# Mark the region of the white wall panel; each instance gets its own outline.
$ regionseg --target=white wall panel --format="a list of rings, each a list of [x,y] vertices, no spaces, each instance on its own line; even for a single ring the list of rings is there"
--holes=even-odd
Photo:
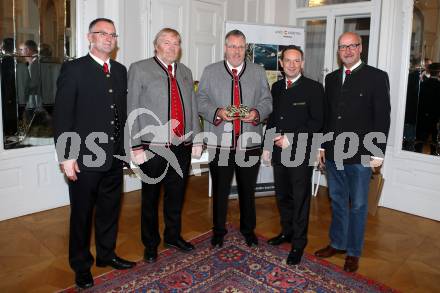
[[[98,17],[100,9],[98,1],[94,0],[77,0],[77,9],[76,20],[77,28],[76,32],[77,32],[76,36],[77,40],[77,53],[76,57],[82,56],[88,53],[88,46],[89,44],[86,35],[88,31],[88,26],[90,22],[94,19]]]
[[[251,22],[255,23],[259,22],[260,18],[260,16],[259,11],[260,13],[259,6],[260,0],[246,0],[245,3],[245,21],[247,22]]]
[[[18,191],[23,186],[20,182],[20,178],[22,178],[21,173],[21,168],[17,167],[13,167],[8,169],[4,168],[5,169],[0,170],[0,188],[1,194],[4,194],[8,192],[14,191]]]
[[[290,18],[289,20],[290,15],[290,11],[294,5],[290,2],[293,2],[289,0],[274,0],[274,19],[274,23],[280,25],[289,25],[290,23]],[[270,8],[265,8],[268,9]]]
[[[182,40],[182,56],[181,61],[186,64],[188,63],[188,42],[189,12],[189,7],[190,1],[180,0],[152,0],[151,5],[151,42],[158,31],[165,27],[169,27],[177,30],[181,34]]]
[[[55,159],[53,146],[47,146],[43,147],[37,147],[18,150],[4,151],[0,156],[0,220],[3,220],[31,213],[49,209],[66,205],[69,203],[68,196],[67,185],[63,176]]]
[[[192,69],[194,79],[199,80],[202,74],[204,67],[210,64],[218,61],[222,59],[221,55],[223,43],[223,27],[224,19],[225,1],[218,1],[204,2],[196,0],[191,2],[191,12],[192,16],[190,22],[190,37],[191,49],[189,53],[190,58],[188,66]]]
[[[227,3],[227,8],[226,19],[232,21],[244,21],[245,19],[244,10],[245,12],[245,4],[246,0],[228,0]]]
[[[208,65],[215,62],[214,58],[213,58],[216,54],[216,47],[213,43],[194,42],[193,45],[193,49],[194,63],[192,67],[194,68],[193,72],[193,76],[194,80],[200,80],[204,68]]]
[[[52,180],[51,181],[49,167],[53,167],[51,166],[49,166],[48,162],[44,161],[46,162],[38,163],[36,166],[37,179],[37,183],[38,187],[46,187],[50,185]]]
[[[119,42],[124,49],[124,64],[129,68],[130,64],[139,60],[147,58],[147,56],[151,56],[152,52],[149,51],[148,28],[150,25],[150,19],[148,2],[144,0],[130,0],[129,5],[126,3],[124,11],[124,28],[118,29],[124,37],[123,42],[120,40]]]

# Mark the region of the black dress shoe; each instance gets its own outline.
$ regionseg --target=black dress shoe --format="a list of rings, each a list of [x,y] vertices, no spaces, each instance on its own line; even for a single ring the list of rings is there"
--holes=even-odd
[[[157,249],[158,248],[146,248],[144,251],[144,258],[145,262],[150,263],[152,263],[156,261],[158,256]]]
[[[85,289],[93,287],[94,283],[92,275],[90,271],[86,271],[88,272],[76,273],[75,278],[75,282],[78,287],[82,289]]]
[[[223,245],[224,240],[224,236],[222,235],[215,235],[215,233],[211,239],[211,245],[214,247],[219,246],[217,247],[222,247]]]
[[[300,264],[303,253],[303,249],[300,249],[292,248],[287,258],[286,263],[289,265],[295,265]]]
[[[267,241],[268,243],[268,244],[276,246],[281,244],[283,243],[287,243],[291,242],[291,237],[289,236],[287,236],[281,233],[282,234],[277,235],[277,236],[272,238]]]
[[[179,237],[176,242],[171,242],[165,241],[164,243],[166,247],[173,247],[185,252],[188,252],[194,250],[195,248],[192,244],[184,240],[183,238]]]
[[[129,269],[135,266],[137,264],[134,262],[130,262],[132,261],[125,260],[117,256],[116,256],[109,260],[103,260],[97,259],[96,262],[96,266],[99,267],[103,267],[110,266],[117,270],[122,270]]]
[[[245,235],[245,241],[246,245],[250,247],[253,246],[258,246],[258,239],[255,234],[251,233],[253,234]]]

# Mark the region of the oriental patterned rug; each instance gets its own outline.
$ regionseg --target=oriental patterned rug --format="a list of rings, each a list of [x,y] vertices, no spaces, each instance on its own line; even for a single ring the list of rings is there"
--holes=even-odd
[[[196,250],[190,253],[183,253],[174,249],[168,249],[161,252],[156,263],[150,264],[140,261],[135,268],[127,271],[112,271],[95,278],[95,287],[81,292],[211,292],[304,292],[398,292],[393,289],[357,274],[346,273],[338,267],[326,261],[318,259],[311,255],[305,254],[301,263],[296,266],[288,266],[285,262],[288,252],[288,247],[275,247],[268,245],[264,239],[260,238],[259,246],[250,248],[245,245],[242,235],[235,229],[229,226],[229,232],[226,236],[224,247],[212,249],[210,245],[211,232],[202,235],[191,241],[196,245]],[[74,286],[61,292],[78,292]]]

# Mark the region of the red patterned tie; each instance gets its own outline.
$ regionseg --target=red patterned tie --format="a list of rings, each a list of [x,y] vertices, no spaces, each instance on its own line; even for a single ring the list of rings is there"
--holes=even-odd
[[[177,84],[177,82],[172,73],[172,65],[168,65],[168,71],[171,83],[171,119],[176,119],[179,123],[179,125],[173,128],[173,130],[174,134],[178,137],[180,137],[184,135],[184,122],[182,102],[180,96]]]
[[[291,88],[292,86],[292,81],[291,80],[287,80],[287,89]]]
[[[240,91],[238,77],[237,73],[237,69],[232,69],[233,76],[234,80],[234,92],[233,90],[234,96],[234,106],[236,106],[238,108],[240,105]],[[233,123],[234,125],[234,132],[236,137],[238,137],[240,134],[241,119],[235,119]]]
[[[107,63],[105,62],[103,65],[103,70],[105,74],[108,74],[109,72],[109,68]]]

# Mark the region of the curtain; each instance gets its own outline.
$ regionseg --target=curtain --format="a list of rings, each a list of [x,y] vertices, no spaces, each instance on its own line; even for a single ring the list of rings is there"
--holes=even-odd
[[[325,46],[326,28],[326,20],[307,20],[305,27],[306,34],[305,49],[305,63],[304,74],[305,76],[317,81],[323,83],[324,69]]]

